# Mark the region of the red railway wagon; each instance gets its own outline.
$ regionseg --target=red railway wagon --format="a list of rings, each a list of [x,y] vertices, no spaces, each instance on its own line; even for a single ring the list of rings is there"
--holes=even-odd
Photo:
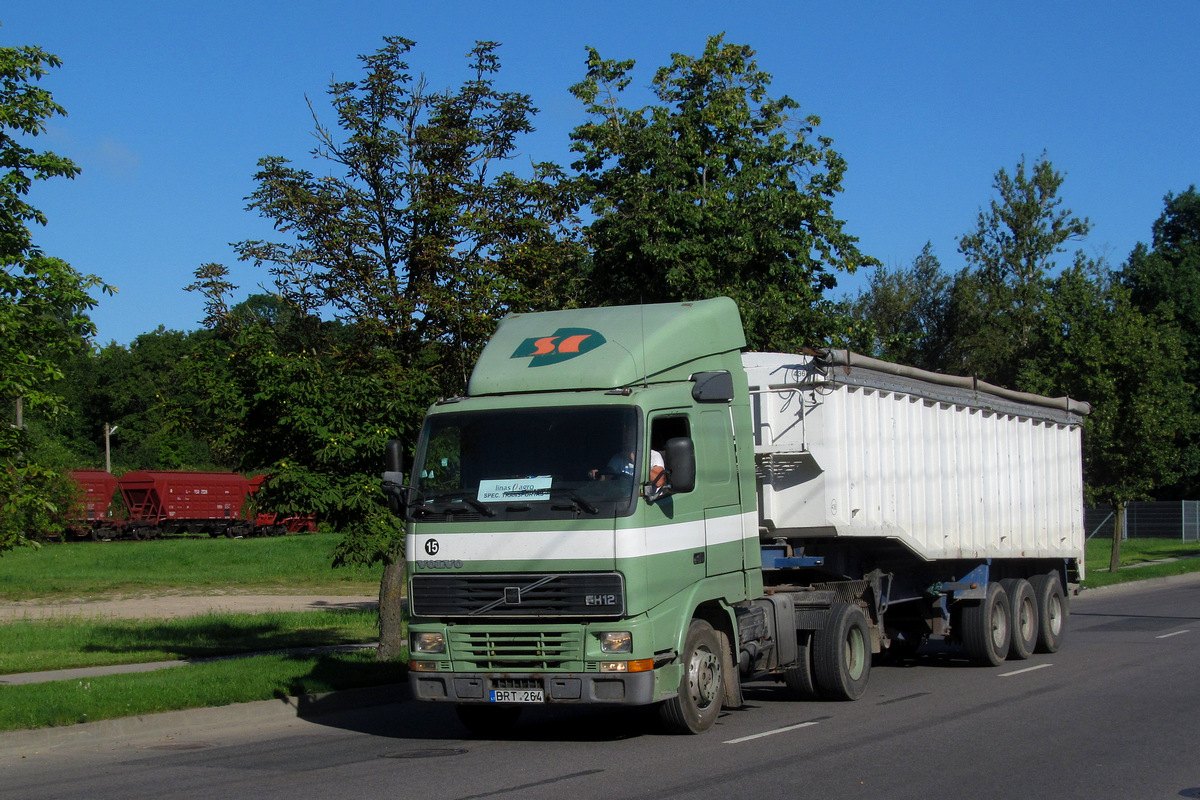
[[[314,516],[310,514],[299,514],[287,515],[276,512],[266,511],[259,511],[255,517],[255,526],[256,532],[271,536],[283,535],[289,533],[311,533],[317,531],[317,526]],[[268,479],[268,475],[259,475],[249,478],[249,494],[253,497],[261,488],[263,483]]]
[[[254,522],[242,515],[250,489],[250,481],[238,473],[150,471],[140,470],[124,474],[118,481],[122,496],[129,513],[128,528],[130,536],[139,539],[180,532],[207,532],[213,536],[247,535],[253,532]]]
[[[112,518],[112,500],[118,485],[118,479],[106,470],[92,469],[80,469],[70,471],[69,476],[83,491],[72,511],[70,522],[64,537],[71,536],[77,538],[99,538],[106,535],[112,535],[119,523]]]

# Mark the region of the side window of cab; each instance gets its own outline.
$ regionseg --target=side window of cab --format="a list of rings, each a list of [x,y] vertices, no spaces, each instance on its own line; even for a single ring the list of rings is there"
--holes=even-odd
[[[658,477],[657,473],[661,473],[667,440],[678,437],[691,438],[691,426],[687,415],[681,413],[661,415],[653,418],[650,429],[650,451],[647,463],[649,467],[647,478],[650,482],[654,482]]]

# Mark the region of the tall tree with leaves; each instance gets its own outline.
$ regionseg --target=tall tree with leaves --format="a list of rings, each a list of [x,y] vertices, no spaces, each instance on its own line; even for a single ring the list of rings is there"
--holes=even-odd
[[[471,77],[455,90],[432,91],[424,77],[413,77],[406,59],[415,42],[388,36],[379,52],[361,57],[367,76],[360,81],[332,82],[329,91],[338,126],[329,128],[313,111],[318,146],[311,154],[329,168],[325,175],[299,169],[282,157],[262,158],[249,208],[270,219],[289,241],[244,241],[238,245],[240,258],[269,266],[281,296],[302,313],[328,312],[362,327],[363,334],[397,350],[410,367],[430,344],[440,348],[438,380],[448,389],[461,388],[464,376],[500,315],[549,302],[524,279],[547,271],[560,276],[578,255],[568,236],[575,219],[569,197],[558,190],[560,171],[552,164],[535,164],[529,179],[501,169],[516,156],[516,138],[532,130],[534,108],[528,95],[498,91],[493,82],[500,65],[495,42],[479,42],[468,56]]]
[[[1122,280],[1130,288],[1132,301],[1143,310],[1171,318],[1179,326],[1182,346],[1185,357],[1184,378],[1194,386],[1200,385],[1200,194],[1193,185],[1185,193],[1166,195],[1164,211],[1153,225],[1150,247],[1140,242],[1131,254],[1122,272]],[[1193,499],[1200,497],[1200,432],[1195,432],[1188,440],[1184,449],[1185,461],[1180,482],[1158,494],[1160,498]],[[1200,416],[1200,393],[1193,394],[1193,411]]]
[[[1145,313],[1132,303],[1130,290],[1097,264],[1079,254],[1075,263],[1052,282],[1035,335],[1039,342],[1036,355],[1025,362],[1023,381],[1028,389],[1046,394],[1065,395],[1088,401],[1093,407],[1084,424],[1084,462],[1086,494],[1089,505],[1109,505],[1119,519],[1112,544],[1111,569],[1119,567],[1123,511],[1130,501],[1152,499],[1159,488],[1177,479],[1184,465],[1186,438],[1196,430],[1197,418],[1192,409],[1193,385],[1185,378],[1181,330],[1169,317],[1155,311]]]
[[[824,293],[836,284],[835,274],[875,262],[858,251],[856,243],[833,213],[832,200],[841,190],[846,164],[828,137],[815,135],[819,117],[795,117],[799,104],[788,96],[768,97],[771,76],[758,68],[752,48],[725,43],[722,36],[710,37],[700,58],[677,54],[653,76],[653,91],[659,103],[634,110],[620,105],[635,62],[606,60],[589,47],[586,78],[571,89],[592,118],[570,134],[579,157],[575,164],[595,218],[586,231],[592,258],[588,287],[589,302],[602,304],[692,300],[727,293],[739,303],[751,347],[791,348],[809,344],[829,333]]]
[[[867,288],[843,307],[843,314],[849,324],[842,336],[847,346],[866,355],[930,370],[941,369],[946,345],[946,328],[952,277],[943,271],[930,243],[926,244],[910,266],[891,269],[881,266],[872,271]]]
[[[311,154],[326,167],[321,174],[298,168],[282,157],[262,158],[249,208],[272,221],[283,240],[240,242],[239,257],[270,268],[284,312],[269,318],[236,312],[224,296],[233,288],[222,265],[203,265],[192,288],[205,294],[208,323],[223,331],[224,354],[215,346],[205,364],[226,363],[227,382],[213,384],[214,403],[226,406],[239,429],[222,447],[273,472],[267,488],[278,505],[317,512],[347,534],[338,553],[342,561],[383,562],[380,658],[394,657],[402,649],[400,591],[403,584],[403,536],[399,526],[385,514],[378,486],[384,443],[391,435],[414,439],[422,412],[435,397],[462,392],[471,365],[500,315],[561,303],[581,259],[570,188],[555,165],[535,164],[526,178],[503,168],[515,157],[518,136],[532,130],[533,107],[527,94],[498,91],[493,81],[500,68],[496,43],[480,41],[468,55],[470,77],[455,89],[433,90],[425,78],[412,75],[406,59],[415,42],[388,36],[379,51],[362,57],[363,79],[331,83],[329,91],[337,122],[326,126],[313,109],[317,147]]]
[[[1056,256],[1065,251],[1067,242],[1083,238],[1090,229],[1089,221],[1064,208],[1058,194],[1065,177],[1042,155],[1028,170],[1023,156],[1012,175],[1002,167],[995,175],[994,187],[999,195],[979,214],[975,230],[960,239],[959,248],[968,265],[957,275],[951,297],[952,347],[943,366],[953,372],[977,375],[998,384],[1016,388],[1023,361],[1033,355],[1034,338],[1047,298],[1048,280],[1056,266]]]
[[[70,160],[48,151],[40,153],[22,143],[45,132],[47,120],[66,112],[39,83],[49,69],[61,66],[61,60],[37,47],[0,48],[0,304],[0,393],[9,408],[20,409],[13,418],[4,419],[0,434],[0,552],[28,542],[29,534],[59,527],[71,493],[58,473],[29,460],[22,416],[32,411],[53,415],[63,407],[54,385],[62,373],[58,366],[69,353],[83,347],[95,329],[85,313],[96,304],[88,290],[103,284],[94,276],[80,274],[60,259],[50,257],[34,244],[30,224],[46,224],[45,215],[25,200],[36,180],[76,177],[80,169]]]

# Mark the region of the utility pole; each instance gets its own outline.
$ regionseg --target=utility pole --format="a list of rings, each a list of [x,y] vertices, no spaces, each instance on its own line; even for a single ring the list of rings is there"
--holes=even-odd
[[[111,473],[110,440],[110,435],[117,430],[119,426],[111,426],[111,428],[107,422],[104,426],[105,444],[105,457],[106,471]]]

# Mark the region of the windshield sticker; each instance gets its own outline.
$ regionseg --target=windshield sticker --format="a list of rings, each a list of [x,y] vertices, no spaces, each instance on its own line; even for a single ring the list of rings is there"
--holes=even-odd
[[[496,480],[480,480],[477,500],[482,502],[542,501],[550,499],[550,490],[553,478],[549,475],[544,476],[532,476],[527,478]]]
[[[604,336],[595,330],[580,328],[560,328],[551,335],[527,339],[519,345],[510,358],[531,358],[529,366],[536,367],[554,364],[579,356],[596,349],[607,342]]]

